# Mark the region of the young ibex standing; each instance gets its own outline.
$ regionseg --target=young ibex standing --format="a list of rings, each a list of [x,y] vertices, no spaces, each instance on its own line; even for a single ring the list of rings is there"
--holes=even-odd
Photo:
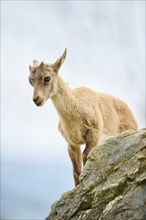
[[[43,62],[33,61],[33,66],[30,66],[30,74],[29,79],[30,83],[34,88],[33,99],[34,103],[38,106],[42,106],[50,97],[59,115],[60,120],[59,125],[59,129],[62,134],[65,138],[68,143],[68,150],[70,158],[72,162],[73,168],[73,173],[75,185],[79,185],[79,176],[81,172],[83,158],[83,164],[85,164],[87,160],[87,157],[92,148],[96,146],[101,140],[103,136],[111,136],[116,135],[128,129],[137,130],[138,126],[134,116],[128,106],[122,101],[112,96],[102,93],[96,92],[90,89],[85,87],[81,87],[73,90],[65,83],[59,75],[58,72],[64,61],[66,57],[67,50],[66,48],[63,54],[54,64],[45,63]],[[82,156],[80,148],[81,144],[86,144],[84,151]]]

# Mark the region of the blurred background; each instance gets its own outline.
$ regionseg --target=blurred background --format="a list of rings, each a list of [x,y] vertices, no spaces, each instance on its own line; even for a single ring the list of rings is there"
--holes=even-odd
[[[60,71],[62,78],[73,88],[81,86],[86,86],[101,92],[105,92],[118,97],[127,102],[134,113],[139,125],[139,129],[145,127],[145,1],[1,1],[1,111],[2,115],[1,120],[2,129],[1,136],[1,219],[26,220],[43,220],[50,210],[51,204],[60,197],[62,193],[73,188],[72,168],[67,151],[66,143],[58,130],[58,116],[50,100],[41,108],[36,107],[32,101],[32,94],[33,90],[28,81],[28,76],[29,72],[28,68],[34,58],[35,60],[53,62],[63,53],[65,47],[68,47],[68,54],[65,62]]]

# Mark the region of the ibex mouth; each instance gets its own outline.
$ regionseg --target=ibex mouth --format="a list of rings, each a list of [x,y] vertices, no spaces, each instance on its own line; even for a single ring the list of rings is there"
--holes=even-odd
[[[40,101],[38,101],[34,103],[39,107],[43,105],[44,104],[44,100]]]

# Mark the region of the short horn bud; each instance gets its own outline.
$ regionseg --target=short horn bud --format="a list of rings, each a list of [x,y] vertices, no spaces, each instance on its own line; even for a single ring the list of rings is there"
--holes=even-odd
[[[40,66],[44,66],[45,65],[43,61],[42,61],[40,65]]]

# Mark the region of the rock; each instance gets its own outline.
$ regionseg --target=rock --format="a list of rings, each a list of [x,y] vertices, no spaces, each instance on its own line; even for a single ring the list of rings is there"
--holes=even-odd
[[[59,200],[52,205],[50,214],[45,220],[118,220],[146,220],[146,129],[142,129],[136,132],[130,131],[125,132],[118,136],[109,139],[103,144],[93,149],[89,155],[88,160],[84,168],[80,177],[80,184],[72,190],[63,194]]]

